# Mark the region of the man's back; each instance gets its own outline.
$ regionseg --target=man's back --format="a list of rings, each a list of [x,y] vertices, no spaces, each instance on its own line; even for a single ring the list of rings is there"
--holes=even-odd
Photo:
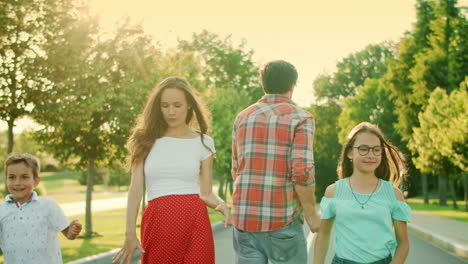
[[[309,185],[314,184],[314,168],[312,152],[312,141],[314,130],[314,122],[311,115],[298,107],[287,96],[276,94],[267,94],[258,102],[240,113],[234,122],[233,135],[233,156],[232,173],[235,183],[235,190],[233,196],[234,224],[239,229],[252,232],[277,230],[290,223],[298,214],[299,204],[295,196],[294,184]]]

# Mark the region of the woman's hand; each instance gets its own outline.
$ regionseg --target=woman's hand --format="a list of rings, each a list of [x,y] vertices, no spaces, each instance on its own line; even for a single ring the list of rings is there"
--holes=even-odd
[[[125,263],[130,264],[132,263],[132,259],[136,249],[137,250],[144,254],[144,250],[141,245],[139,240],[138,239],[135,234],[135,236],[127,237],[124,243],[123,247],[117,254],[117,255],[112,258],[112,263],[114,264],[119,262],[120,264]]]

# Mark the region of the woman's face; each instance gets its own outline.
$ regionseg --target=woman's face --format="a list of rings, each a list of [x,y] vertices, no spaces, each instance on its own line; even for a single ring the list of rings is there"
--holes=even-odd
[[[184,92],[179,89],[175,88],[167,88],[162,92],[160,105],[163,116],[169,127],[174,128],[183,126],[187,123],[185,122],[189,107],[185,96]]]
[[[354,171],[358,171],[365,174],[369,173],[373,173],[377,169],[381,162],[384,150],[381,144],[379,137],[371,133],[367,132],[362,132],[356,135],[356,139],[352,147],[353,147],[348,153],[348,158],[352,159]]]

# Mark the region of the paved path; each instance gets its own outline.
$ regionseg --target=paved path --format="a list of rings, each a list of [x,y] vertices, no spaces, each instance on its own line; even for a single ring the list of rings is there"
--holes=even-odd
[[[412,211],[412,221],[408,226],[409,231],[421,238],[449,251],[451,253],[468,259],[468,223],[463,222],[450,219],[418,211]]]
[[[407,259],[406,264],[467,264],[468,260],[457,257],[425,241],[411,233],[409,235],[411,249]],[[232,246],[232,228],[226,228],[228,229],[218,231],[215,235],[216,253],[216,264],[234,264],[234,254]],[[306,233],[309,251],[309,259],[308,263],[312,263],[313,253],[313,246],[315,242],[316,235],[309,232],[307,226],[303,226]],[[325,263],[331,263],[334,254],[332,241],[329,249]],[[138,264],[137,260],[134,264]]]
[[[107,211],[119,209],[126,208],[127,202],[127,196],[123,197],[111,198],[105,199],[93,200],[91,206],[92,211],[95,212]],[[80,202],[75,202],[60,204],[60,205],[64,211],[65,215],[69,217],[79,215],[85,215],[85,201],[78,201]]]

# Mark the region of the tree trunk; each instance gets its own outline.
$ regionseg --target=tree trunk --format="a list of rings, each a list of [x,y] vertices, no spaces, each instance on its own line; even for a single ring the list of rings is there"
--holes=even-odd
[[[233,180],[229,181],[229,191],[232,196],[233,192],[233,181],[231,181]]]
[[[444,175],[441,175],[437,178],[439,178],[439,205],[444,206],[448,205],[447,204],[447,177],[444,173]]]
[[[8,128],[7,133],[8,143],[7,150],[7,154],[11,153],[13,151],[14,143],[14,136],[13,132],[14,122],[16,120],[12,119],[8,121],[7,120]]]
[[[468,212],[468,173],[465,173],[464,176],[464,194],[465,208],[465,212]]]
[[[439,177],[437,175],[433,174],[431,174],[432,183],[434,187],[434,189],[438,189],[439,187]]]
[[[221,199],[225,200],[226,196],[226,194],[224,189],[225,183],[225,178],[223,177],[221,177],[220,182],[218,189],[218,195]]]
[[[453,207],[454,209],[458,209],[459,208],[457,204],[457,200],[455,188],[455,181],[454,179],[450,179],[449,182],[449,186],[452,198],[453,203]]]
[[[7,135],[7,141],[8,139],[7,146],[7,154],[9,154],[13,151],[14,141],[13,126],[14,128],[14,119],[10,119],[12,120],[7,121],[8,126]],[[4,186],[4,195],[5,197],[8,193],[9,194],[7,187],[6,181],[5,179]]]
[[[90,160],[88,164],[88,168],[86,194],[86,202],[85,223],[86,221],[85,228],[85,237],[90,238],[91,238],[93,234],[92,223],[92,207],[91,209],[92,195],[94,182],[95,168],[95,164],[93,160]]]
[[[422,185],[422,189],[424,201],[424,204],[429,204],[428,184],[428,178],[427,174],[423,173],[424,174],[421,174]]]

